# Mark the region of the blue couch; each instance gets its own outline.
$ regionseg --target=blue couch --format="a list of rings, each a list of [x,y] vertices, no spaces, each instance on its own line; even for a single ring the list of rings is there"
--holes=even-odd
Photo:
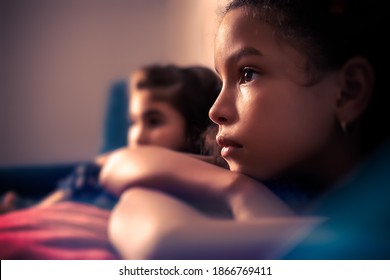
[[[56,188],[58,182],[72,172],[81,162],[72,162],[74,163],[42,165],[31,165],[11,167],[0,167],[0,195],[10,190],[12,190],[23,196],[34,198],[38,198],[47,194]],[[127,110],[128,106],[128,89],[127,82],[123,80],[118,80],[111,85],[108,93],[107,104],[103,126],[103,144],[100,152],[102,153],[111,151],[118,148],[125,146],[127,142],[128,116]]]

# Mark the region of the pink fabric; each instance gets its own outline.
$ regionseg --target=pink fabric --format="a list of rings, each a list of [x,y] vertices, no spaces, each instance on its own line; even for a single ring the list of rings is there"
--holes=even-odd
[[[54,259],[58,260],[65,259],[119,259],[119,257],[109,243],[107,233],[107,227],[109,212],[93,206],[72,202],[65,202],[42,208],[32,208],[24,209],[0,215],[0,259]]]

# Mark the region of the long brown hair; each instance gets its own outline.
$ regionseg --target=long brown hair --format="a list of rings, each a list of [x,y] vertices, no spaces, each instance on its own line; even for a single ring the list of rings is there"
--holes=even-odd
[[[187,145],[182,149],[185,152],[200,154],[209,154],[210,148],[204,148],[205,132],[212,123],[208,116],[209,110],[215,101],[221,89],[222,84],[221,81],[214,71],[204,66],[181,67],[174,65],[150,65],[140,69],[142,72],[142,77],[136,82],[135,87],[139,89],[151,89],[153,93],[152,99],[167,102],[183,116],[186,124],[186,138]]]

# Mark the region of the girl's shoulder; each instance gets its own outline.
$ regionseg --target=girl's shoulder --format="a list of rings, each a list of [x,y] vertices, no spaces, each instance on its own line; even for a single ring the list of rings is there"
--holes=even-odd
[[[375,151],[345,181],[321,197],[308,214],[320,215],[328,218],[326,222],[318,227],[285,258],[296,259],[390,259],[390,204],[390,140]]]

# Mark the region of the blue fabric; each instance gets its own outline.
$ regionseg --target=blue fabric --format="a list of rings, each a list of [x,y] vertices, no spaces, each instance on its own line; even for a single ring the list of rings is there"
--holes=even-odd
[[[11,190],[21,195],[30,197],[39,198],[54,190],[59,179],[63,178],[72,172],[72,170],[80,163],[71,163],[67,164],[39,165],[32,165],[9,167],[0,167],[0,194],[4,193]]]
[[[101,167],[92,162],[86,162],[88,163],[81,164],[76,167],[73,172],[63,179],[59,181],[58,188],[63,190],[67,190],[70,192],[70,196],[69,200],[74,201],[90,204],[92,204],[101,208],[110,210],[114,207],[118,200],[118,198],[114,196],[109,193],[99,184],[98,179]]]
[[[329,218],[326,222],[319,226],[304,240],[284,258],[289,259],[390,259],[390,141],[373,154],[351,177],[347,182],[335,188],[320,199],[307,214],[324,216]]]

